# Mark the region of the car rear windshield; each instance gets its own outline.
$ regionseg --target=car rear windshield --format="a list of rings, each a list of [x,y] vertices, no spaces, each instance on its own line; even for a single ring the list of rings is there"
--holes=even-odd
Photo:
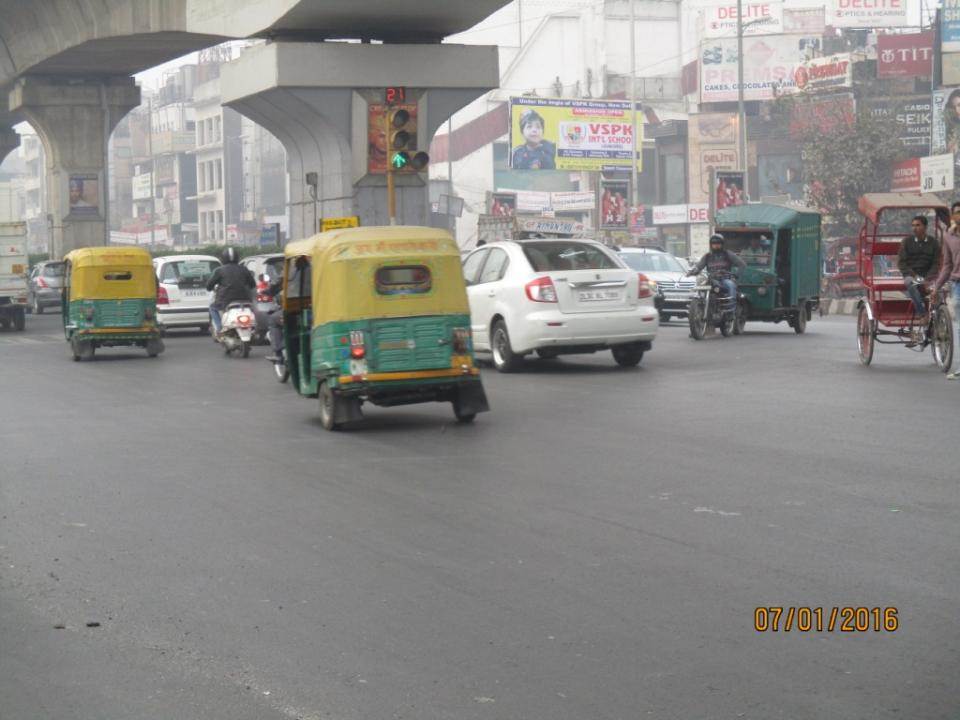
[[[611,256],[600,247],[582,242],[557,240],[545,242],[527,243],[523,245],[523,251],[534,270],[538,272],[578,270],[615,269],[621,267]]]
[[[165,281],[193,280],[201,282],[206,282],[213,273],[215,269],[219,266],[218,262],[211,260],[185,260],[181,261],[175,261],[167,263],[164,267],[162,280]]]
[[[664,253],[635,253],[622,253],[620,256],[630,268],[639,272],[685,272],[685,268],[681,264],[675,257]]]
[[[410,265],[408,266],[389,266],[378,269],[375,276],[376,290],[380,295],[420,294],[429,292],[432,286],[432,280],[430,270],[424,265]]]
[[[42,273],[43,277],[58,278],[64,276],[65,268],[64,263],[56,263],[54,264],[49,264],[44,266]]]
[[[265,261],[264,268],[264,274],[266,274],[270,282],[275,282],[282,277],[284,257],[279,257]]]

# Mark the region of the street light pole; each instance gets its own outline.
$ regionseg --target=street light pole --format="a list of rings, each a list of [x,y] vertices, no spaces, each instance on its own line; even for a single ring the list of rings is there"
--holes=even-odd
[[[739,164],[744,173],[744,194],[749,199],[749,173],[747,165],[746,127],[744,101],[744,84],[743,35],[742,0],[737,0],[737,45],[738,67],[738,98]]]
[[[631,173],[631,205],[636,209],[639,205],[639,196],[637,162],[637,128],[635,58],[635,13],[634,0],[629,0],[630,12],[629,28],[630,36],[630,81],[631,125],[631,146],[632,150]]]

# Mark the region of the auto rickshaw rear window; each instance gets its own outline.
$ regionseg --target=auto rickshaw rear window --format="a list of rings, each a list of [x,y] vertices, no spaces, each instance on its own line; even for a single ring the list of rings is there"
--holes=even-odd
[[[113,281],[126,281],[131,280],[133,276],[130,271],[110,271],[103,274],[104,280]]]
[[[375,277],[376,291],[382,295],[417,294],[428,293],[432,287],[432,277],[428,267],[421,265],[411,265],[407,266],[389,266],[378,268]]]

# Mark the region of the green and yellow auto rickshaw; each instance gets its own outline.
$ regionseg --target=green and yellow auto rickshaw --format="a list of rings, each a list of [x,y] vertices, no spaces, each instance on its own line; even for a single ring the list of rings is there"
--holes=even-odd
[[[738,283],[742,298],[737,310],[735,332],[742,332],[746,321],[755,320],[779,323],[785,319],[798,335],[804,333],[813,311],[819,307],[821,279],[821,217],[817,212],[772,204],[754,203],[721,209],[716,214],[715,231],[724,235],[727,249],[737,253],[746,263],[747,267],[741,270]]]
[[[62,311],[65,334],[73,360],[93,359],[97,347],[134,346],[144,348],[150,357],[155,357],[165,349],[156,322],[156,305],[157,283],[150,254],[143,248],[109,247],[94,247],[75,250],[66,255]]]
[[[292,384],[302,396],[319,397],[321,423],[329,431],[361,418],[361,403],[390,406],[436,401],[451,402],[458,422],[472,422],[476,414],[489,409],[473,353],[469,307],[461,269],[459,248],[447,232],[431,228],[395,226],[340,229],[288,244],[285,249],[283,296],[285,354]]]

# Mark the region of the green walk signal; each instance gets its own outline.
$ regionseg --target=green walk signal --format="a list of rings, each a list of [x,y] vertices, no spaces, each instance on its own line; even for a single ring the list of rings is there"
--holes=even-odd
[[[403,169],[409,164],[410,160],[409,155],[405,152],[398,152],[393,155],[391,162],[392,166],[396,169]]]

